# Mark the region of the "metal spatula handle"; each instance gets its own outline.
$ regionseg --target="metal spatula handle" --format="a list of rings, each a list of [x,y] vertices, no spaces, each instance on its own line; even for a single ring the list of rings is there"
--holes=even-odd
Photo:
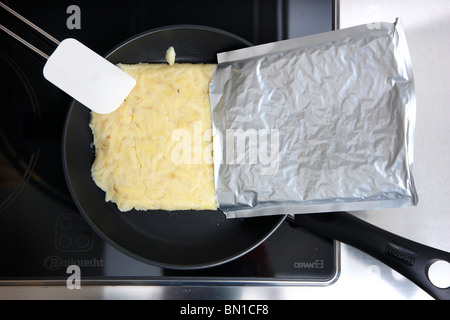
[[[8,29],[2,25],[0,23],[0,29],[2,30],[18,41],[44,58],[48,60],[49,56],[31,44]]]
[[[27,19],[16,12],[12,9],[7,6],[2,2],[0,2],[0,6],[22,21],[23,22],[35,30],[39,33],[53,42],[57,45],[59,45],[60,41],[59,41],[55,38],[37,26]]]
[[[2,2],[0,2],[0,7],[6,10],[24,23],[29,26],[35,30],[40,34],[54,43],[54,44],[59,45],[61,42],[40,28],[27,19],[16,12],[12,9],[7,6]],[[0,29],[8,34],[18,41],[32,50],[46,59],[50,58],[49,56],[28,42],[7,28],[0,24]]]

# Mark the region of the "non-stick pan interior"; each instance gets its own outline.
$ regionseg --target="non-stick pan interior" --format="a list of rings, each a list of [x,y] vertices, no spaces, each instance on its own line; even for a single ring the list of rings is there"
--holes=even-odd
[[[219,211],[132,211],[125,213],[119,211],[114,203],[104,202],[105,193],[96,186],[91,176],[91,168],[95,155],[95,150],[92,144],[92,133],[89,127],[90,115],[89,109],[74,101],[68,113],[64,130],[63,143],[63,160],[67,182],[73,198],[83,216],[99,235],[114,247],[135,258],[149,263],[168,268],[182,269],[201,268],[217,265],[234,259],[251,250],[265,240],[284,220],[283,215],[243,219],[228,219]],[[139,35],[123,43],[109,53],[107,57],[112,63],[163,63],[166,50],[171,46],[175,47],[177,63],[216,63],[216,53],[240,48],[250,45],[245,40],[225,32],[210,28],[194,26],[175,26],[166,28],[153,30]]]

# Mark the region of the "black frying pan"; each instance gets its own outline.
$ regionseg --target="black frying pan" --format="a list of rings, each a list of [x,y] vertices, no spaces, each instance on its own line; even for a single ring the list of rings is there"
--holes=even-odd
[[[221,211],[185,211],[167,212],[163,211],[141,212],[133,211],[126,213],[119,212],[115,204],[104,202],[104,192],[95,185],[90,174],[95,152],[92,146],[92,134],[88,125],[90,120],[90,111],[75,101],[68,112],[63,137],[63,161],[67,181],[72,195],[81,213],[97,233],[114,247],[129,255],[145,262],[167,268],[180,269],[192,269],[210,267],[230,261],[250,251],[272,234],[287,216],[281,215],[253,218],[227,220]],[[432,263],[438,260],[450,261],[450,254],[416,243],[375,227],[347,213],[342,212],[324,214],[296,215],[296,222],[303,227],[322,235],[344,242],[366,252],[399,272],[436,298],[450,299],[450,288],[441,289],[434,286],[428,278],[428,269]],[[174,45],[177,55],[177,62],[208,63],[216,63],[216,53],[236,49],[250,45],[247,41],[228,33],[211,28],[191,26],[181,26],[153,30],[139,35],[113,49],[106,57],[114,63],[164,62],[164,55],[167,48]]]
[[[92,146],[92,134],[89,127],[90,111],[78,102],[74,101],[68,113],[64,130],[63,143],[63,159],[66,177],[70,190],[79,210],[97,233],[114,247],[140,260],[166,268],[181,269],[203,268],[221,264],[236,258],[251,250],[265,240],[284,220],[285,216],[277,216],[245,219],[227,220],[224,214],[219,211],[177,211],[173,212],[159,211],[146,212],[132,211],[125,213],[120,212],[114,203],[105,203],[105,193],[96,186],[91,176],[91,167],[96,153]],[[177,63],[217,63],[216,55],[218,52],[237,49],[251,44],[234,35],[211,28],[192,26],[175,26],[162,29],[152,30],[136,36],[113,49],[106,57],[113,63],[131,63],[147,62],[154,63],[165,62],[165,51],[171,46],[175,46]]]

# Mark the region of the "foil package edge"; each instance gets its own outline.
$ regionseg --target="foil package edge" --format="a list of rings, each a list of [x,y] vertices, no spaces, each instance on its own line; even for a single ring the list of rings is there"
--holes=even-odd
[[[229,218],[248,217],[266,215],[378,209],[416,205],[418,200],[412,173],[415,123],[415,101],[414,82],[410,57],[401,23],[398,19],[395,23],[380,23],[349,28],[296,39],[292,39],[218,54],[219,63],[210,86],[210,95],[213,120],[214,161],[216,196],[219,207]]]

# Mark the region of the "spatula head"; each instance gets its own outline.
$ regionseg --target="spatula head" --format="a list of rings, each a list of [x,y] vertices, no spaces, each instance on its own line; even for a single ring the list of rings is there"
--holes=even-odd
[[[62,41],[47,61],[44,67],[43,73],[45,78],[85,106],[97,113],[103,114],[112,112],[118,108],[129,94],[137,82],[122,70],[105,59],[78,41],[70,38]]]

